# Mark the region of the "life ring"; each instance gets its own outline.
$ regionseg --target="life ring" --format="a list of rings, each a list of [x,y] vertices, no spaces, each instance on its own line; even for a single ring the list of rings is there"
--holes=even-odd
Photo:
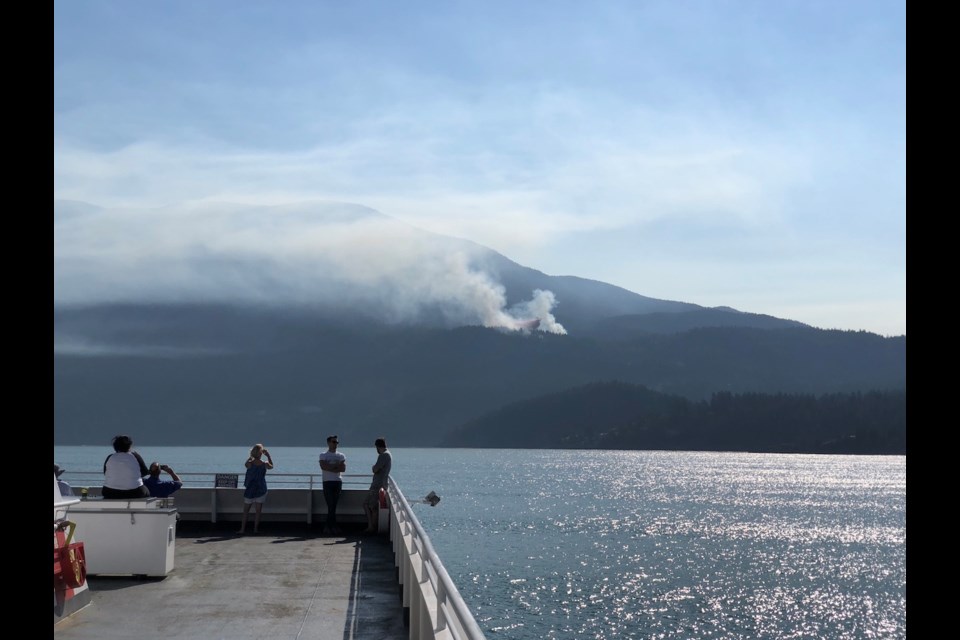
[[[82,542],[72,543],[73,536],[77,525],[72,522],[64,520],[56,525],[54,550],[55,554],[54,577],[54,583],[55,589],[62,591],[66,589],[75,589],[84,585],[87,573],[84,547]],[[64,529],[69,529],[69,534],[64,534]]]
[[[84,547],[82,542],[77,542],[66,546],[60,549],[61,577],[67,588],[75,589],[83,585],[85,582],[87,572],[86,567]]]

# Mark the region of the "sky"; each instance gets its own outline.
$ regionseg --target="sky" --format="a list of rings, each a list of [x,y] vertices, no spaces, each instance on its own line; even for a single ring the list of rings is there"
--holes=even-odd
[[[183,267],[182,256],[262,254],[292,270],[304,268],[300,258],[330,247],[335,236],[356,244],[358,235],[330,229],[299,213],[276,224],[272,212],[317,201],[326,211],[361,206],[420,229],[470,240],[550,275],[573,275],[610,283],[646,296],[773,315],[828,329],[865,330],[888,336],[906,334],[906,94],[905,3],[871,0],[836,2],[747,0],[546,2],[226,1],[144,3],[85,0],[54,2],[54,199],[81,202],[55,223],[55,299],[101,299],[168,291],[206,276],[203,269]],[[383,237],[365,247],[368,255],[392,252]],[[397,274],[397,262],[367,262]],[[223,202],[243,207],[233,216]],[[232,286],[221,273],[220,289]]]

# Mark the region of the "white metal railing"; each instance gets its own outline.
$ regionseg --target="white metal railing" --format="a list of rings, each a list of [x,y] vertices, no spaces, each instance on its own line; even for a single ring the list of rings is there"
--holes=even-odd
[[[165,506],[176,507],[182,519],[189,520],[207,519],[214,524],[221,518],[236,519],[242,512],[243,473],[185,472],[178,475],[185,486],[169,497],[162,499]],[[326,515],[326,507],[322,495],[322,474],[302,473],[269,473],[267,478],[271,496],[263,510],[265,520],[291,521],[302,518],[311,525],[317,515]],[[339,502],[339,515],[367,523],[367,518],[362,502],[373,474],[343,474],[344,489]],[[63,476],[71,485],[75,496],[80,496],[85,489],[91,498],[98,499],[101,495],[102,472],[75,471]],[[228,480],[222,485],[218,480]]]
[[[322,473],[302,473],[298,474],[269,472],[267,476],[267,481],[271,487],[282,488],[306,488],[313,489],[322,487]],[[82,487],[101,486],[104,474],[100,471],[67,471],[60,477],[72,486]],[[215,487],[216,475],[225,475],[222,473],[196,472],[177,473],[185,487]],[[349,474],[343,473],[342,480],[345,488],[349,485],[368,487],[371,477],[371,473],[361,474]],[[243,487],[244,471],[226,473],[238,476],[238,486]],[[165,472],[161,472],[161,479],[169,480],[170,476]]]
[[[404,606],[410,608],[410,640],[486,640],[484,635],[446,570],[408,502],[397,484],[390,477],[388,491],[391,506],[390,515],[390,536],[394,547],[395,563],[398,568]]]

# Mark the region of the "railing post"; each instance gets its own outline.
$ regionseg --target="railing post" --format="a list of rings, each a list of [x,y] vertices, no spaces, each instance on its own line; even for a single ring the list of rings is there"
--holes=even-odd
[[[438,581],[436,588],[437,610],[437,621],[436,632],[443,631],[447,625],[446,616],[444,608],[446,600],[446,591],[442,581]]]
[[[408,607],[410,619],[409,624],[409,640],[420,640],[420,619],[422,614],[421,603],[423,594],[419,586],[419,582],[416,578],[415,556],[418,552],[415,537],[408,532],[408,540],[409,546],[407,550],[406,572],[405,595],[404,602]]]
[[[433,627],[431,622],[427,605],[424,599],[421,598],[421,612],[418,637],[421,640],[434,640]]]
[[[306,501],[307,505],[306,521],[308,526],[312,525],[313,499],[313,477],[314,476],[310,475],[308,481],[308,488]]]

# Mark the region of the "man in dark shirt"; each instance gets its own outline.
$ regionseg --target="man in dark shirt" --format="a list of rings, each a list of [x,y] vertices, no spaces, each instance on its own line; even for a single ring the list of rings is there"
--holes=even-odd
[[[392,465],[392,455],[388,449],[384,438],[379,438],[374,442],[378,455],[377,462],[372,466],[373,478],[363,505],[368,518],[368,526],[364,533],[378,533],[378,511],[380,503],[380,493],[381,489],[385,491],[388,486],[388,480]]]
[[[167,465],[162,465],[157,462],[152,462],[149,468],[149,475],[143,482],[152,497],[164,498],[169,496],[182,487],[182,482],[180,478],[172,468]],[[160,480],[160,471],[165,471],[171,476],[172,480]]]

